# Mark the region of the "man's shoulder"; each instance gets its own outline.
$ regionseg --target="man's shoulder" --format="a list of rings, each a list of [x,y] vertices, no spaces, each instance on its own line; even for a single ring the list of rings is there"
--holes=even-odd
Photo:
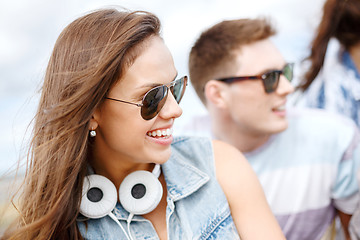
[[[293,109],[289,115],[289,128],[285,131],[288,138],[300,140],[303,143],[309,145],[313,144],[320,148],[325,147],[344,150],[348,148],[350,144],[352,144],[359,135],[359,131],[353,120],[344,116],[319,109]]]

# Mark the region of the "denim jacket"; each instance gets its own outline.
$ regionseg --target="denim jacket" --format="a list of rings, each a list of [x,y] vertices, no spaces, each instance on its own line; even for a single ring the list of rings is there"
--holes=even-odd
[[[207,138],[189,137],[179,137],[174,139],[172,146],[172,153],[170,158],[166,163],[161,166],[167,185],[167,198],[166,219],[168,239],[172,240],[179,239],[234,239],[232,240],[240,239],[231,215],[227,200],[219,184],[216,179],[215,172],[213,150],[211,140]],[[78,218],[78,226],[82,236],[86,239],[126,239],[123,230],[108,216],[98,219],[85,219]],[[135,215],[132,220],[130,226],[131,235],[133,239],[159,239],[155,230],[151,222],[141,216]],[[126,231],[127,228],[126,220],[129,214],[118,202],[113,212]]]

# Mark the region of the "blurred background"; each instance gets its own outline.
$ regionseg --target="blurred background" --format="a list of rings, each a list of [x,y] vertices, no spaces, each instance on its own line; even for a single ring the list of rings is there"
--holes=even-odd
[[[0,148],[0,176],[15,168],[17,160],[24,157],[31,129],[31,121],[36,109],[41,83],[52,48],[58,36],[64,27],[76,18],[91,10],[109,6],[121,6],[133,10],[146,10],[155,13],[161,19],[163,27],[162,32],[166,43],[173,54],[176,66],[180,75],[187,75],[187,56],[192,45],[201,32],[210,26],[222,20],[227,19],[262,16],[271,18],[279,33],[274,39],[275,43],[283,53],[288,61],[298,62],[306,55],[312,33],[315,29],[321,15],[321,8],[324,0],[185,0],[179,1],[167,0],[64,0],[60,1],[48,0],[14,0],[10,1],[2,0],[0,4],[0,122],[1,129]],[[182,117],[176,121],[176,125],[180,125],[187,121],[193,114],[205,111],[190,85],[181,104],[184,111]],[[175,127],[175,134],[182,134],[177,132]]]
[[[34,115],[39,98],[39,92],[45,69],[54,44],[62,29],[76,18],[93,9],[114,6],[120,6],[133,10],[145,10],[153,12],[161,19],[163,27],[162,33],[166,43],[173,54],[176,66],[180,75],[187,75],[187,57],[192,45],[201,32],[210,26],[222,20],[229,19],[260,16],[271,18],[278,31],[274,41],[289,62],[299,62],[306,56],[311,37],[321,16],[321,8],[324,0],[184,0],[180,1],[168,0],[68,0],[57,1],[51,0],[1,0],[0,5],[0,128],[1,133],[0,142],[0,210],[0,233],[14,214],[14,208],[9,208],[7,196],[10,191],[9,184],[12,180],[15,172],[10,170],[16,169],[18,159],[23,159],[26,154],[31,128],[31,120]],[[183,116],[177,120],[174,128],[175,134],[181,134],[176,129],[189,120],[193,114],[205,112],[204,108],[196,96],[190,85],[182,101]],[[23,166],[20,170],[20,178],[24,170]],[[6,214],[1,214],[4,209]]]

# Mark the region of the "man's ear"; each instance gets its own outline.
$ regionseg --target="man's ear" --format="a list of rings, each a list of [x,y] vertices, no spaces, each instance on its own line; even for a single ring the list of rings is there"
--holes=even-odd
[[[206,83],[204,91],[207,102],[212,104],[219,108],[225,108],[227,107],[227,103],[226,99],[228,86],[226,85],[228,84],[215,80],[211,80]]]

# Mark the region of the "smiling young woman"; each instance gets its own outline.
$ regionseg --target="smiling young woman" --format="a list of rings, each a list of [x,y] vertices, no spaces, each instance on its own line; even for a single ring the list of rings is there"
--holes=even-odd
[[[33,137],[28,159],[28,166],[19,205],[19,218],[3,237],[7,239],[192,239],[208,238],[229,239],[268,239],[283,239],[282,234],[267,204],[259,183],[242,154],[227,144],[203,138],[172,137],[173,121],[183,113],[179,105],[187,84],[187,76],[178,76],[171,54],[160,35],[160,22],[156,16],[147,12],[119,11],[113,8],[95,11],[77,19],[64,29],[56,43],[46,73],[42,89],[42,94],[34,123]],[[254,226],[262,227],[259,232]]]

